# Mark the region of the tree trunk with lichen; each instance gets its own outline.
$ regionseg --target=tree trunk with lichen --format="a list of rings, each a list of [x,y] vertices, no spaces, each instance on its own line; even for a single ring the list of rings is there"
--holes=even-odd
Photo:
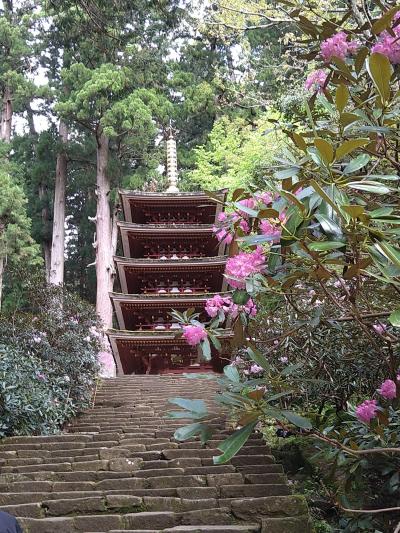
[[[96,251],[96,276],[97,280],[96,299],[96,310],[105,330],[111,327],[113,314],[111,300],[109,294],[113,288],[114,273],[113,258],[113,248],[116,244],[116,219],[114,224],[115,215],[111,214],[110,197],[110,181],[107,174],[107,168],[109,156],[109,138],[102,132],[97,135],[97,164],[96,187],[97,202],[96,221],[96,239],[94,244]],[[105,377],[112,377],[115,373],[115,365],[108,339],[104,333],[103,340],[103,349],[98,355],[101,366],[101,375]]]
[[[112,216],[109,196],[110,194],[110,183],[107,173],[107,168],[109,156],[109,140],[102,131],[97,137],[97,165],[96,188],[97,201],[96,222],[96,240],[95,244],[96,252],[96,276],[97,280],[96,307],[97,312],[105,328],[110,328],[112,325],[112,306],[109,294],[112,290],[113,286],[114,270],[112,252]]]
[[[60,285],[64,284],[64,264],[65,242],[65,197],[67,174],[67,160],[66,147],[68,140],[68,128],[64,121],[60,119],[59,127],[60,149],[57,156],[54,202],[52,242],[50,271],[49,280],[51,284]]]

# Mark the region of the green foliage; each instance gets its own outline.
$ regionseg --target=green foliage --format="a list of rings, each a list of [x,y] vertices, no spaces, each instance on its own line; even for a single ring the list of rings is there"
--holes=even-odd
[[[3,9],[0,8],[0,95],[4,95],[5,90],[8,89],[12,95],[14,109],[19,110],[23,110],[27,103],[32,97],[36,93],[36,89],[33,83],[28,77],[28,71],[32,72],[33,65],[32,58],[34,51],[30,45],[33,39],[37,16],[31,16],[32,10],[36,7],[33,1],[25,0],[18,5],[18,10],[12,11],[12,4],[3,3]]]
[[[232,119],[224,117],[216,121],[213,129],[210,133],[207,144],[194,150],[195,156],[195,168],[187,174],[187,181],[195,183],[204,189],[213,190],[226,187],[231,190],[253,183],[260,183],[268,167],[272,162],[282,146],[282,135],[272,130],[272,124],[268,119],[276,119],[276,113],[267,113],[260,117],[254,126],[248,124],[246,120],[240,117]]]
[[[46,286],[39,278],[31,278],[24,284],[24,299],[20,306],[1,316],[0,324],[0,436],[53,433],[59,430],[64,423],[83,408],[88,407],[95,385],[96,374],[98,370],[97,355],[100,348],[98,323],[93,309],[75,296],[57,287]]]
[[[40,263],[38,246],[34,242],[30,234],[31,224],[26,212],[26,199],[22,189],[15,182],[11,175],[13,168],[5,159],[1,160],[0,175],[0,257],[9,261],[11,265],[22,264],[32,265]]]
[[[226,207],[228,214],[216,230],[234,238],[241,255],[229,260],[226,273],[233,287],[240,287],[232,299],[242,298],[244,286],[249,297],[259,302],[269,298],[278,304],[263,311],[254,329],[243,323],[243,335],[247,355],[235,360],[225,373],[231,379],[228,392],[221,395],[238,427],[244,428],[253,422],[263,426],[275,425],[285,435],[307,436],[323,453],[321,457],[329,483],[331,503],[341,513],[340,526],[344,531],[390,531],[398,525],[399,516],[396,507],[399,497],[399,396],[400,340],[397,329],[398,295],[400,284],[400,232],[398,115],[400,103],[398,66],[391,65],[387,57],[369,50],[376,40],[375,28],[392,24],[393,15],[371,7],[371,21],[362,25],[351,9],[341,22],[349,35],[354,32],[363,42],[356,55],[324,61],[326,84],[303,104],[306,114],[281,127],[292,144],[283,148],[266,180],[268,191],[244,188],[235,191]],[[306,19],[301,8],[289,13],[305,34],[310,60],[318,58],[320,42],[338,32],[338,19],[331,22]],[[377,387],[384,379],[390,388],[389,396]],[[367,398],[375,400],[355,410],[351,406]],[[363,411],[377,406],[370,418],[363,418]],[[213,321],[207,325],[209,335],[213,333]]]

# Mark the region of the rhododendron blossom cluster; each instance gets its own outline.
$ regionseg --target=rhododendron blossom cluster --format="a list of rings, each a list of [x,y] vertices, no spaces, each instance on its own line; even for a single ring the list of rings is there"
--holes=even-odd
[[[363,422],[368,423],[374,418],[376,417],[378,410],[377,400],[365,400],[362,404],[358,405],[356,409],[356,415],[359,420]]]
[[[207,339],[207,332],[203,326],[191,325],[183,325],[183,336],[189,345],[194,346],[198,345],[203,340]]]
[[[372,47],[371,51],[374,53],[379,53],[385,55],[389,60],[393,64],[400,64],[400,24],[394,24],[392,30],[395,35],[391,35],[388,31],[383,31],[380,35],[377,43]],[[396,22],[400,20],[400,11],[394,17],[394,21]]]
[[[239,205],[251,209],[261,209],[271,205],[273,201],[278,195],[273,196],[271,192],[258,192],[252,197],[240,200],[236,205],[237,209],[231,213],[221,212],[217,218],[217,222],[213,227],[213,231],[218,241],[229,245],[233,240],[235,229],[234,227],[237,223],[244,234],[249,234],[251,230],[251,225],[249,221],[250,217],[249,213],[237,206]]]
[[[257,308],[255,303],[251,298],[243,305],[239,305],[234,303],[231,296],[223,297],[217,294],[211,298],[206,301],[205,309],[207,313],[211,318],[215,318],[221,311],[225,316],[229,316],[234,319],[238,317],[241,312],[243,312],[250,317],[254,317],[257,313]]]
[[[258,375],[262,373],[263,373],[264,369],[260,366],[257,364],[252,364],[248,370],[244,370],[244,374],[249,375]]]
[[[347,36],[345,32],[342,31],[325,40],[321,44],[321,48],[320,53],[325,62],[329,62],[334,56],[343,60],[349,55],[357,51],[360,45],[357,41],[348,41]]]
[[[397,388],[396,384],[393,380],[389,379],[387,379],[382,383],[380,388],[378,390],[379,394],[385,398],[386,399],[393,399],[397,397]]]
[[[251,209],[255,209],[256,205],[257,202],[255,198],[249,198],[238,201],[240,202],[237,203],[242,206]],[[249,217],[248,213],[245,212],[247,211],[241,210],[239,207],[238,214],[242,217],[247,218]]]
[[[280,239],[282,230],[281,225],[285,223],[287,219],[285,212],[279,214],[278,219],[262,219],[259,224],[259,228],[262,234],[270,238],[272,243],[278,243]]]
[[[228,278],[228,282],[232,287],[242,289],[246,287],[246,279],[255,274],[262,272],[263,268],[264,268],[265,258],[263,254],[262,248],[258,246],[254,252],[241,252],[235,256],[228,259],[226,266],[225,273]]]
[[[374,418],[375,418],[379,410],[378,403],[379,402],[375,399],[371,400],[365,400],[362,404],[358,405],[355,412],[358,419],[363,422],[368,423]],[[396,382],[390,379],[386,379],[381,385],[377,391],[384,399],[388,400],[392,400],[398,397],[397,390],[397,386]],[[397,380],[399,380],[399,376],[397,376]]]
[[[205,309],[208,315],[212,318],[216,317],[221,309],[225,313],[229,311],[230,307],[231,307],[232,301],[231,297],[222,297],[221,295],[217,294],[206,301]]]
[[[322,92],[325,85],[327,79],[327,75],[325,71],[321,69],[319,69],[311,73],[310,73],[306,80],[305,85],[305,89],[316,92]]]

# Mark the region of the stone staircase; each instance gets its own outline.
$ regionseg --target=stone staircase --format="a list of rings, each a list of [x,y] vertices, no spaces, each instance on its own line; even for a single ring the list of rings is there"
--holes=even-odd
[[[212,440],[204,448],[196,438],[180,444],[173,439],[174,429],[186,423],[165,418],[165,413],[172,408],[167,399],[174,397],[203,398],[210,407],[217,386],[213,382],[176,376],[126,376],[103,381],[97,394],[95,406],[77,418],[59,435],[31,437],[10,437],[0,442],[0,508],[17,517],[25,533],[117,532],[202,532],[229,533],[242,532],[287,533],[311,532],[307,507],[302,498],[291,494],[281,467],[274,462],[260,435],[254,434],[229,465],[213,466],[212,456],[221,454],[215,447],[228,435],[223,422],[216,417],[213,423],[215,432]]]

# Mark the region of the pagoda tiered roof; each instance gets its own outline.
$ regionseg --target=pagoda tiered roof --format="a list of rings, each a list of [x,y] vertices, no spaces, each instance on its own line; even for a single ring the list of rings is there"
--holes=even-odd
[[[178,223],[160,224],[141,224],[119,221],[118,226],[120,231],[124,256],[128,258],[138,258],[142,257],[156,258],[163,254],[171,257],[175,254],[185,258],[215,256],[224,254],[226,247],[224,243],[218,242],[213,232],[213,225],[209,224],[182,224]]]
[[[150,330],[171,329],[176,331],[176,324],[173,323],[170,316],[171,309],[181,312],[191,308],[205,317],[204,307],[207,299],[212,297],[213,293],[196,294],[194,293],[179,293],[137,294],[129,295],[122,293],[111,293],[110,295],[115,311],[120,330],[133,330],[146,329]],[[151,321],[146,320],[146,315],[154,319]],[[222,293],[227,295],[231,293]]]
[[[197,347],[189,346],[178,330],[174,331],[132,331],[110,330],[108,335],[114,354],[118,354],[116,361],[118,374],[141,373],[151,373],[155,367],[158,373],[172,372],[189,371],[209,370],[216,371],[221,371],[225,363],[221,361],[212,346],[212,361],[203,361]],[[226,329],[217,336],[221,343],[228,342],[235,336],[231,329]]]
[[[189,345],[183,337],[181,328],[170,315],[172,310],[183,312],[191,307],[200,315],[200,319],[206,319],[204,307],[207,299],[217,293],[226,292],[227,285],[224,278],[226,245],[219,243],[213,232],[213,225],[222,209],[227,190],[219,191],[210,196],[203,192],[171,193],[152,193],[121,190],[120,195],[125,220],[118,222],[124,257],[116,256],[114,260],[122,293],[110,293],[119,329],[109,330],[109,337],[119,374],[140,373],[158,373],[206,370],[221,371],[224,365],[223,360],[212,346],[212,361],[204,362],[200,356],[198,348]],[[221,331],[219,338],[224,347],[234,335],[228,323],[226,329]]]
[[[175,222],[193,224],[213,224],[218,214],[223,208],[223,202],[226,200],[227,190],[223,190],[213,193],[213,199],[204,192],[182,192],[178,193],[156,192],[147,192],[120,190],[119,192],[125,221],[137,223],[141,224],[146,223],[171,223]]]
[[[162,287],[168,292],[182,293],[186,290],[190,290],[195,293],[218,292],[226,290],[226,282],[223,275],[227,259],[226,255],[211,257],[188,259],[151,259],[116,257],[114,259],[123,293],[129,294],[142,293],[158,294]]]

